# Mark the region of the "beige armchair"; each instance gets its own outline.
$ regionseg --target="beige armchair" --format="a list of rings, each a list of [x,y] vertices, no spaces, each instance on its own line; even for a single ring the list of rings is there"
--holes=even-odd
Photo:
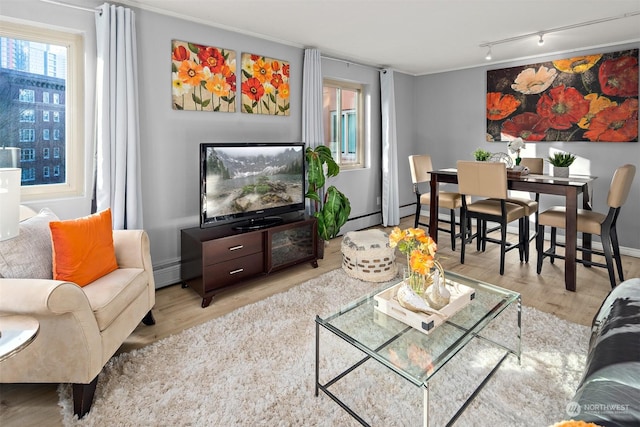
[[[107,362],[141,321],[148,325],[155,324],[151,310],[155,302],[155,287],[150,254],[148,236],[144,230],[113,230],[113,237],[118,269],[83,287],[64,281],[43,279],[13,278],[0,278],[0,315],[17,314],[31,316],[40,322],[40,330],[34,341],[22,350],[0,362],[0,383],[73,383],[74,412],[80,417],[84,416],[91,407],[99,373]]]

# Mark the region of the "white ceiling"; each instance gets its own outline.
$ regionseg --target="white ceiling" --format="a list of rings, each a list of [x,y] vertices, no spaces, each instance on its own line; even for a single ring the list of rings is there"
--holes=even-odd
[[[492,62],[484,59],[488,48],[481,48],[480,44],[572,25],[640,12],[640,0],[360,0],[122,0],[121,3],[295,46],[319,48],[324,55],[380,67],[388,67],[414,75],[427,74],[578,50],[640,40],[640,15],[547,34],[544,46],[538,46],[536,35],[523,40],[494,45]]]

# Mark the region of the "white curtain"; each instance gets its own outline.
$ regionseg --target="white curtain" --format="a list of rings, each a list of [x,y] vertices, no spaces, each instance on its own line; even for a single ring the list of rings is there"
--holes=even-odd
[[[324,137],[322,116],[323,110],[323,80],[321,66],[321,54],[319,50],[315,49],[305,49],[304,53],[303,76],[302,113],[302,137],[307,146],[314,147],[323,144]]]
[[[114,229],[142,229],[143,225],[140,171],[140,156],[139,139],[137,57],[135,22],[135,13],[130,9],[105,3],[100,7],[101,13],[96,15],[97,60],[96,87],[96,141],[96,181],[95,186],[96,208],[98,211],[111,207]]]
[[[394,87],[394,74],[392,70],[386,69],[380,71],[381,95],[382,129],[382,217],[384,226],[394,226],[400,224],[399,198],[398,193],[397,148],[396,119]]]
[[[323,110],[323,82],[321,66],[321,54],[319,50],[315,49],[305,49],[304,53],[303,74],[302,107],[302,139],[308,147],[315,147],[324,144],[323,122],[322,118]],[[307,212],[311,214],[313,203],[307,199]]]

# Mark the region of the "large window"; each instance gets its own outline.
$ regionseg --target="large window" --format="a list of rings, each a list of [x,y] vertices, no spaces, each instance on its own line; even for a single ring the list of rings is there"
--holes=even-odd
[[[34,142],[35,140],[35,129],[19,129],[19,142]],[[19,146],[23,144],[18,145]],[[10,144],[13,145],[15,144]]]
[[[363,103],[363,85],[354,83],[329,80],[325,80],[323,90],[323,115],[325,122],[325,144],[330,147],[335,161],[345,168],[364,168],[364,133],[363,118],[364,114]]]
[[[83,113],[83,87],[84,77],[83,63],[84,49],[81,35],[72,33],[3,21],[0,26],[0,139],[5,145],[19,147],[22,152],[20,166],[22,170],[22,200],[63,197],[82,194],[84,174]],[[58,146],[54,150],[54,156],[49,156],[45,146],[51,145],[49,139],[53,136]],[[47,126],[51,111],[56,127],[51,135]],[[35,153],[47,153],[42,156],[35,156]]]
[[[20,122],[35,123],[35,113],[33,109],[24,109],[26,110],[22,110],[20,117]]]

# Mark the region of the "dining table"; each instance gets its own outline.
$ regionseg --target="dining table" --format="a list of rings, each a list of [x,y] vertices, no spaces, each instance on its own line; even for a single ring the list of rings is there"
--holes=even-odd
[[[582,209],[592,210],[588,186],[597,177],[584,175],[571,175],[567,178],[556,177],[549,175],[527,174],[508,174],[508,189],[533,193],[546,194],[564,196],[566,213],[565,234],[565,288],[569,291],[576,291],[577,221],[577,216],[579,197],[582,194]],[[437,244],[438,234],[439,184],[443,183],[454,184],[458,183],[457,169],[453,168],[430,171],[430,184],[431,198],[429,224],[429,233]],[[584,248],[591,249],[591,235],[583,232],[582,243]],[[590,254],[587,250],[582,252],[583,260],[590,260]]]

